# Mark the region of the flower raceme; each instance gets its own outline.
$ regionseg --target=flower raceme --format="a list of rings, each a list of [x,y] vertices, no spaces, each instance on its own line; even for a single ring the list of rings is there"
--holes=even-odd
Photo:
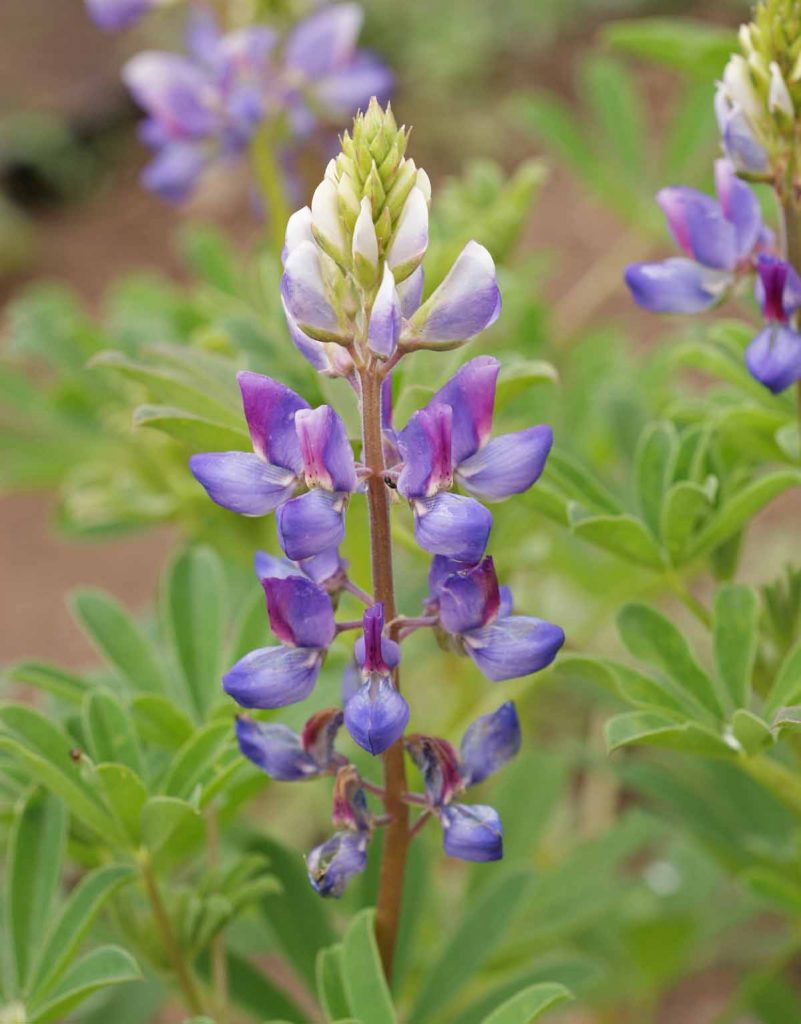
[[[260,24],[222,34],[210,11],[192,12],[187,25],[187,55],[156,51],[141,52],[126,64],[122,76],[132,95],[148,116],[140,128],[141,139],[157,154],[142,174],[145,186],[170,201],[179,202],[190,196],[204,170],[215,161],[235,158],[247,148],[262,123],[285,126],[273,133],[300,140],[312,133],[321,118],[337,124],[373,94],[387,96],[392,83],[390,73],[375,57],[355,48],[363,17],[358,4],[342,3],[319,10],[293,28],[283,42],[272,28]],[[90,11],[102,27],[122,27],[156,3],[152,0],[91,0]]]
[[[291,340],[321,374],[346,378],[360,403],[362,442],[354,451],[342,419],[330,405],[315,408],[280,382],[247,371],[238,376],[253,451],[210,452],[191,456],[190,470],[216,503],[243,516],[274,514],[284,559],[260,551],[254,559],[276,643],[245,654],[223,677],[223,688],[242,708],[269,712],[311,697],[330,648],[344,632],[361,628],[343,684],[341,708],[317,712],[299,735],[280,722],[240,716],[236,729],[241,751],[273,779],[291,782],[335,774],[332,836],[307,856],[310,883],[323,895],[337,896],[364,866],[374,829],[393,822],[391,810],[405,802],[420,809],[419,828],[430,819],[440,820],[447,854],[472,861],[495,860],[502,854],[502,827],[492,807],[459,803],[452,798],[492,773],[514,754],[520,743],[519,723],[512,704],[478,720],[466,733],[458,754],[443,740],[405,732],[414,710],[399,688],[401,645],[411,631],[429,627],[457,653],[468,656],[490,681],[531,675],[551,664],[565,638],[559,626],[513,612],[510,592],[499,585],[492,558],[485,555],[493,518],[483,503],[505,500],[537,483],[554,440],[545,425],[492,436],[499,362],[483,355],[466,362],[400,430],[392,422],[392,374],[396,365],[420,349],[454,349],[494,323],[502,307],[492,257],[477,241],[469,242],[440,286],[422,300],[431,190],[427,177],[405,154],[408,132],[374,101],[359,115],[309,204],[290,218],[286,232],[281,293]],[[376,513],[386,516],[384,535],[389,548],[389,516],[406,504],[412,513],[417,544],[434,557],[429,578],[430,595],[418,619],[396,614],[394,594],[374,576],[374,594],[352,583],[340,554],[347,504],[366,493],[373,532]],[[333,744],[343,723],[353,741],[370,754],[403,759],[404,748],[424,774],[425,795],[386,790],[365,780]],[[336,609],[346,593],[365,604],[362,618],[337,622]],[[387,815],[372,814],[367,794],[383,798]]]
[[[792,325],[795,315],[801,307],[801,278],[787,262],[775,258],[761,257],[758,264],[757,296],[761,303],[766,325],[746,349],[746,364],[752,376],[776,395],[801,378],[801,333]]]

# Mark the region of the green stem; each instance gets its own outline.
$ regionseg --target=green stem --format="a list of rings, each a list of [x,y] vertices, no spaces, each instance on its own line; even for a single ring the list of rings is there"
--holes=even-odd
[[[160,892],[149,854],[145,852],[139,857],[139,864],[144,887],[152,907],[154,919],[180,988],[183,994],[187,1009],[195,1016],[203,1014],[203,1005],[190,970],[176,936]]]
[[[286,226],[290,211],[285,189],[283,172],[276,158],[270,131],[275,127],[269,122],[265,122],[253,138],[250,150],[254,171],[269,222],[272,247],[277,257],[283,249]]]
[[[669,583],[672,591],[693,614],[707,629],[711,629],[712,625],[712,616],[708,610],[691,592],[683,580],[677,577],[669,577]]]

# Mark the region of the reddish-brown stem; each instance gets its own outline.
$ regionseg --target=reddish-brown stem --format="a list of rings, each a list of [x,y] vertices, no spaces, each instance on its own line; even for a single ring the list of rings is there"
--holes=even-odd
[[[394,951],[400,921],[404,876],[409,840],[409,811],[402,798],[407,788],[402,739],[398,741],[383,754],[385,812],[391,819],[385,831],[376,914],[376,937],[386,977],[391,978]],[[386,621],[391,622],[396,616],[393,576],[390,524],[390,495],[383,478],[384,465],[381,412],[381,380],[375,368],[368,366],[361,371],[361,409],[363,440],[363,460],[371,471],[367,484],[373,590],[376,601],[383,602]],[[389,635],[396,640],[397,626],[390,626]],[[395,686],[400,685],[395,672]]]

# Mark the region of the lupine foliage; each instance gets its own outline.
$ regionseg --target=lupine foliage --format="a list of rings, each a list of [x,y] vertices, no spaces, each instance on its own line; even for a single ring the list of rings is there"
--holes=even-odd
[[[513,253],[545,169],[532,161],[508,177],[484,161],[443,187],[411,162],[406,131],[368,97],[390,83],[384,63],[354,48],[361,17],[353,4],[326,6],[292,26],[190,19],[187,58],[158,52],[135,57],[125,76],[147,115],[142,139],[157,151],[145,182],[175,202],[205,184],[215,164],[249,160],[273,243],[242,259],[219,232],[193,227],[180,240],[194,283],[187,288],[140,276],[119,283],[94,319],[63,288],[38,287],[11,306],[0,385],[3,486],[59,486],[61,526],[89,536],[171,521],[183,537],[151,610],[137,620],[111,595],[81,589],[70,608],[103,662],[87,673],[29,660],[8,669],[11,699],[0,708],[0,784],[8,829],[0,1021],[149,1021],[171,993],[194,1024],[256,1020],[525,1024],[574,996],[598,1019],[649,1019],[680,980],[721,964],[737,968],[724,1015],[785,1024],[801,1015],[792,969],[801,899],[796,873],[801,788],[795,735],[801,723],[801,579],[791,544],[801,456],[794,387],[801,374],[796,201],[797,2],[765,0],[737,41],[727,32],[684,20],[615,21],[579,71],[580,115],[554,95],[524,91],[492,113],[497,123],[533,133],[622,224],[619,240],[551,306],[541,297],[548,256]],[[413,823],[391,979],[386,978],[383,859],[391,858],[398,813],[380,776],[381,757],[404,743]],[[284,194],[297,153],[364,107],[309,202],[290,218]],[[654,147],[635,67],[619,54],[651,61],[676,76],[676,108]],[[605,313],[625,279],[637,303],[654,312],[704,315],[672,320],[644,352]],[[369,583],[377,488],[391,507],[397,610]],[[106,30],[184,18],[182,4],[91,0],[89,13]],[[536,689],[526,677],[548,666],[563,641],[561,628],[520,613],[533,607],[564,624],[569,644]],[[380,407],[380,474],[364,413]],[[679,254],[665,240],[660,207]]]

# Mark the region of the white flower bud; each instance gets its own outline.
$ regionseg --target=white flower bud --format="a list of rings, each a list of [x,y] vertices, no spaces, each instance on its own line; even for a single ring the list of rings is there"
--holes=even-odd
[[[740,55],[732,55],[724,70],[723,81],[728,97],[732,103],[741,108],[748,117],[758,121],[764,109],[752,80],[750,67],[745,58]]]
[[[378,241],[372,215],[372,207],[369,199],[365,196],[361,202],[360,211],[354,229],[352,245],[352,253],[354,270],[359,281],[364,287],[368,287],[374,283],[377,277],[379,252],[378,247]]]
[[[339,213],[336,185],[329,179],[325,177],[315,190],[311,203],[312,229],[315,238],[320,247],[338,263],[343,266],[348,265],[347,245]]]
[[[768,101],[768,107],[771,112],[779,111],[791,119],[795,116],[792,100],[788,88],[778,64],[774,61],[770,65],[770,83]]]
[[[405,203],[387,255],[387,261],[394,274],[397,283],[406,279],[420,264],[425,254],[428,244],[428,207],[424,193],[415,186],[410,192]]]
[[[429,207],[430,207],[432,195],[431,183],[428,174],[423,168],[418,168],[415,183],[415,187],[419,189],[423,194]]]

